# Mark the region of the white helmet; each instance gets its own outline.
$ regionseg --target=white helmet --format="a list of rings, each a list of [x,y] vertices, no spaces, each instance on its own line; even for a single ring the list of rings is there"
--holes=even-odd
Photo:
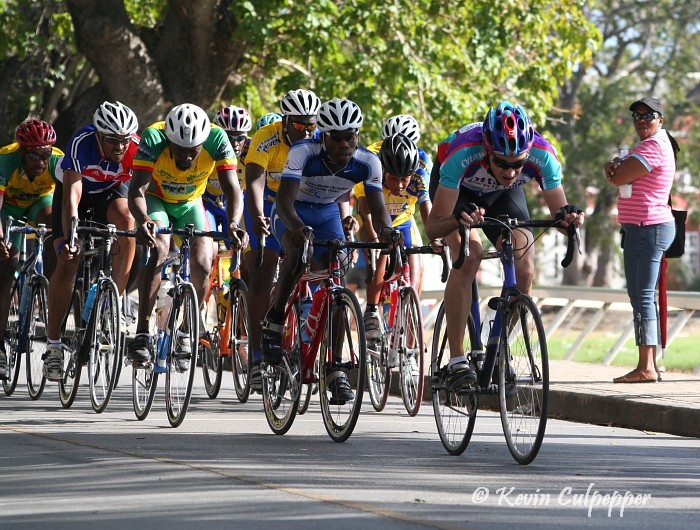
[[[355,103],[346,99],[335,98],[321,105],[318,114],[317,123],[319,128],[322,132],[337,131],[352,129],[358,129],[362,126],[363,118],[360,107]]]
[[[173,108],[168,114],[166,118],[166,136],[173,143],[179,146],[187,148],[195,147],[204,143],[207,139],[211,130],[210,120],[204,110],[193,104],[182,104]]]
[[[98,107],[93,116],[93,123],[98,132],[109,135],[115,135],[124,136],[134,134],[138,129],[138,123],[137,118],[133,111],[118,101],[114,102],[105,101]]]
[[[400,133],[410,138],[413,142],[417,144],[420,138],[420,127],[417,120],[413,116],[406,114],[399,114],[388,119],[385,124],[383,130],[383,138],[386,138],[395,134]]]
[[[296,90],[291,90],[284,95],[280,102],[281,111],[285,115],[290,116],[315,116],[318,112],[321,102],[317,95],[310,90],[298,89]]]
[[[227,131],[234,131],[247,132],[252,129],[252,119],[248,112],[244,108],[231,105],[232,106],[226,106],[216,112],[213,122]]]

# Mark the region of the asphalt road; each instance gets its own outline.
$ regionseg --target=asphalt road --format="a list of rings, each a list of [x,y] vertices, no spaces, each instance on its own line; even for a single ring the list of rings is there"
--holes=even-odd
[[[0,528],[107,528],[146,527],[150,529],[202,528],[302,528],[306,529],[409,528],[584,528],[691,528],[700,521],[700,440],[660,434],[550,420],[543,448],[531,466],[518,466],[508,452],[497,414],[480,410],[472,442],[463,456],[448,456],[439,441],[430,405],[426,402],[416,418],[408,418],[399,400],[392,397],[384,413],[374,413],[368,401],[350,440],[338,445],[327,437],[317,403],[283,436],[273,435],[266,424],[259,395],[243,405],[237,402],[228,373],[224,378],[225,388],[216,400],[206,398],[199,375],[189,414],[180,428],[172,430],[166,419],[161,390],[149,417],[141,423],[133,415],[130,386],[121,384],[104,414],[92,413],[86,388],[81,388],[73,408],[62,410],[54,384],[38,402],[31,401],[22,386],[13,397],[0,396]]]

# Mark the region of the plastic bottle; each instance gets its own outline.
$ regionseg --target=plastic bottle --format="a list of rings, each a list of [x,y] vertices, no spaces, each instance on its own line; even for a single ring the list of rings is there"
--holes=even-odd
[[[88,321],[91,312],[93,307],[97,291],[98,286],[95,282],[90,288],[84,308],[83,307],[82,317],[84,321]]]
[[[308,295],[300,300],[300,308],[301,312],[300,317],[300,327],[302,342],[306,343],[310,343],[312,340],[311,334],[309,333],[307,324],[309,315],[311,311],[313,303],[313,299]]]
[[[313,336],[315,332],[317,325],[321,315],[321,309],[323,304],[327,289],[326,287],[320,287],[314,295],[311,309],[308,315],[306,327],[309,336]]]
[[[222,288],[218,290],[217,295],[217,313],[218,323],[222,324],[225,322],[229,304],[229,291],[228,284],[225,283]]]
[[[154,372],[159,373],[163,373],[167,370],[166,361],[167,357],[167,353],[169,349],[169,342],[170,338],[168,334],[162,329],[158,330],[157,351],[157,358],[156,365],[154,368]]]
[[[166,299],[169,296],[168,293],[172,285],[171,281],[168,279],[162,279],[157,295],[155,306],[155,310],[160,310],[164,307]]]

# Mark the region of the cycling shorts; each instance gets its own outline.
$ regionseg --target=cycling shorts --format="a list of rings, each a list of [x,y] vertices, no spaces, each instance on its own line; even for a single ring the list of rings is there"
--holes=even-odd
[[[108,224],[107,213],[109,207],[114,200],[121,199],[126,199],[128,195],[128,188],[127,184],[122,182],[117,186],[98,193],[82,193],[78,208],[78,215],[79,219],[85,219],[87,216],[87,211],[92,209],[92,220],[105,225]],[[52,223],[53,233],[56,238],[63,236],[62,221],[62,211],[63,183],[57,182],[53,197],[52,208]]]

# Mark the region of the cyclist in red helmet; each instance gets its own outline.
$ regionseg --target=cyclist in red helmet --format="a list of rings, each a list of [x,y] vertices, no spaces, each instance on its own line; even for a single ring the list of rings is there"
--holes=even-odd
[[[0,214],[2,221],[0,225],[0,329],[4,330],[7,324],[12,280],[18,265],[16,245],[20,236],[14,235],[7,246],[4,242],[4,229],[8,215],[17,220],[25,218],[33,224],[41,223],[51,226],[51,207],[56,175],[60,171],[60,163],[63,153],[53,146],[56,141],[56,134],[51,124],[38,119],[28,119],[21,123],[16,132],[16,141],[0,149]],[[4,341],[0,345],[0,380],[8,376]],[[46,264],[47,276],[51,273],[54,261],[50,249],[47,245]]]

